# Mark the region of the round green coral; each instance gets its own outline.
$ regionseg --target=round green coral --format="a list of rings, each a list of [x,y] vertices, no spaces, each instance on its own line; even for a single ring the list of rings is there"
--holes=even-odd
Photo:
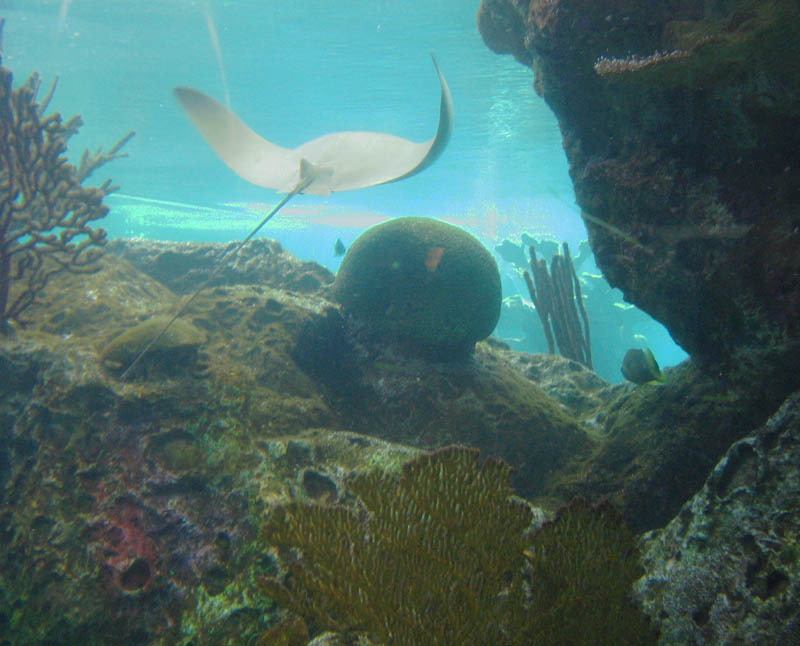
[[[395,219],[370,228],[355,241],[344,258],[334,285],[334,296],[353,317],[362,322],[378,337],[399,342],[409,350],[441,358],[450,358],[467,354],[477,341],[490,335],[498,320],[501,304],[501,288],[499,272],[492,256],[475,238],[461,228],[430,218],[409,217]]]

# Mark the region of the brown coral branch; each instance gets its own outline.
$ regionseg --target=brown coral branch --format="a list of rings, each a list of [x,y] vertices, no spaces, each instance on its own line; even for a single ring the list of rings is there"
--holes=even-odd
[[[524,276],[531,298],[541,321],[548,344],[549,354],[555,354],[554,337],[561,355],[592,368],[590,335],[588,317],[583,304],[579,281],[576,274],[567,243],[563,243],[563,255],[553,255],[549,273],[545,259],[537,259],[534,247],[529,247],[531,271],[533,278],[525,271]]]
[[[104,153],[100,147],[97,150],[92,156],[88,151],[84,151],[80,161],[77,173],[81,182],[92,174],[99,167],[115,159],[127,156],[127,153],[119,153],[120,149],[133,137],[135,133],[131,131],[113,146],[109,151]],[[110,186],[110,181],[106,181],[101,188],[107,194],[115,191],[117,187]]]
[[[105,230],[91,226],[93,221],[103,218],[109,212],[102,199],[116,188],[108,180],[99,187],[83,187],[82,182],[103,164],[125,155],[119,151],[134,134],[130,132],[107,152],[83,153],[78,169],[66,159],[67,142],[83,123],[78,115],[64,122],[59,113],[43,116],[56,88],[55,80],[42,103],[37,103],[37,94],[41,83],[35,73],[16,90],[12,90],[12,72],[0,66],[0,328],[4,330],[11,319],[22,324],[21,315],[42,293],[52,276],[60,272],[87,273],[95,271],[106,240]]]
[[[531,278],[529,272],[525,271],[523,275],[533,303],[542,325],[548,345],[549,354],[555,354],[555,345],[549,320],[549,312],[551,311],[550,284],[545,261],[537,259],[534,247],[529,247],[531,269],[535,278]],[[535,285],[540,285],[538,291]]]
[[[568,265],[570,269],[574,285],[575,295],[575,301],[583,323],[583,334],[580,339],[586,366],[593,369],[593,363],[592,359],[590,329],[588,315],[584,304],[579,280],[572,261],[567,243],[563,243],[564,254],[567,258]]]

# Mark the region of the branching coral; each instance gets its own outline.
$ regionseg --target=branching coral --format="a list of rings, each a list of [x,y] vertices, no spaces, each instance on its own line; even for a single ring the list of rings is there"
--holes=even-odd
[[[283,580],[269,579],[262,584],[272,598],[309,622],[313,628],[367,636],[372,642],[395,646],[422,646],[472,644],[476,646],[558,644],[654,644],[646,619],[627,597],[638,568],[632,533],[613,510],[575,503],[532,537],[534,547],[527,549],[532,515],[529,506],[512,496],[509,465],[492,458],[480,466],[476,449],[452,447],[425,455],[405,465],[401,478],[378,471],[356,477],[349,487],[364,504],[361,513],[349,508],[294,503],[275,509],[265,525],[266,540],[278,546],[288,571]],[[287,623],[287,630],[296,630],[296,623]]]
[[[507,644],[502,632],[514,608],[522,602],[522,573],[524,562],[524,533],[532,518],[528,507],[511,499],[510,467],[492,459],[479,468],[477,450],[450,448],[427,455],[406,465],[401,479],[377,471],[356,478],[349,487],[362,501],[368,516],[364,517],[347,508],[294,504],[276,509],[265,526],[267,539],[280,546],[299,549],[302,558],[290,561],[290,576],[284,583],[264,582],[269,595],[317,625],[342,632],[365,632],[383,644],[418,646],[438,644]]]
[[[583,302],[580,284],[575,271],[567,243],[563,243],[563,255],[556,254],[552,257],[549,274],[546,260],[537,258],[534,246],[529,246],[531,271],[534,278],[526,271],[524,277],[530,295],[541,321],[547,340],[550,354],[555,354],[554,335],[561,355],[579,362],[591,369],[592,364],[590,332],[588,318]]]
[[[531,607],[545,611],[533,612],[526,618],[524,630],[531,636],[532,643],[551,644],[607,644],[636,646],[655,643],[655,634],[644,614],[635,608],[630,595],[631,587],[641,574],[635,535],[627,525],[619,512],[606,502],[591,507],[585,500],[577,498],[559,511],[555,518],[538,529],[527,552],[532,570]]]
[[[55,88],[55,82],[41,105],[36,102],[40,78],[35,74],[16,90],[12,90],[12,72],[0,65],[0,331],[6,331],[9,321],[25,322],[19,316],[40,296],[53,274],[61,272],[84,273],[95,271],[106,240],[105,230],[91,227],[92,222],[104,217],[109,212],[102,199],[116,188],[108,181],[98,187],[85,187],[81,184],[99,167],[122,155],[118,152],[134,133],[128,134],[107,152],[84,153],[77,168],[68,162],[65,155],[68,140],[83,123],[78,115],[63,123],[59,113],[43,116]]]
[[[686,51],[677,49],[667,52],[656,52],[644,57],[639,57],[631,55],[624,58],[617,58],[601,57],[597,59],[593,66],[596,73],[601,76],[606,76],[616,74],[622,74],[628,72],[635,72],[654,67],[668,61],[675,61],[680,59],[687,58],[690,54]]]

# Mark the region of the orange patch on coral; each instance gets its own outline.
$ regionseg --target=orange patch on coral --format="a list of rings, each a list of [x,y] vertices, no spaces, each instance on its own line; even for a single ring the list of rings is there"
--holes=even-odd
[[[445,248],[443,247],[431,247],[428,251],[425,263],[426,268],[431,272],[436,271],[441,261]]]

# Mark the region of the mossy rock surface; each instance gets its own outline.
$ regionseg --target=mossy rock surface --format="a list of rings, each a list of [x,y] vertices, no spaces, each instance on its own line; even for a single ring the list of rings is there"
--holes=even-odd
[[[399,342],[410,351],[440,358],[451,358],[467,354],[477,342],[491,334],[500,316],[501,290],[499,273],[493,257],[476,239],[461,228],[430,218],[409,217],[394,219],[371,228],[353,243],[343,261],[334,284],[334,296],[347,312],[363,323],[377,336]]]
[[[147,353],[153,355],[161,355],[173,362],[179,362],[183,359],[191,360],[197,348],[206,341],[205,333],[189,322],[177,318],[159,338],[162,329],[170,322],[171,316],[155,316],[116,336],[103,351],[102,358],[106,366],[111,368],[124,367],[135,359],[153,338],[157,339]]]

